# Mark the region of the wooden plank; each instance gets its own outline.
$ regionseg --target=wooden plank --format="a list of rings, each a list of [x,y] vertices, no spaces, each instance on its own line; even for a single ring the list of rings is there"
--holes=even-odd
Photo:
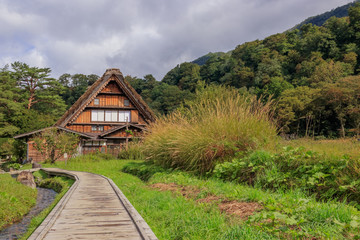
[[[138,121],[138,110],[131,110],[131,122],[137,123]]]
[[[57,169],[43,169],[53,174],[71,174],[77,180],[68,192],[55,207],[44,221],[28,239],[32,240],[49,239],[53,240],[62,239],[135,239],[157,240],[157,238],[143,219],[114,183],[109,179],[99,175],[83,172],[74,172]]]

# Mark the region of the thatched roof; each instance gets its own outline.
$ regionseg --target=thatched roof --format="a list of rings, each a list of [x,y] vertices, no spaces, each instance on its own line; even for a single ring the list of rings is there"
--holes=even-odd
[[[138,110],[140,114],[144,117],[144,120],[148,123],[155,121],[155,115],[141,97],[135,90],[124,78],[122,74],[119,69],[112,68],[114,69],[107,69],[103,76],[100,78],[92,85],[86,91],[65,113],[56,123],[55,126],[65,127],[69,121],[74,120],[85,108],[98,94],[103,88],[105,88],[108,82],[113,79],[117,82],[120,88],[135,106]]]

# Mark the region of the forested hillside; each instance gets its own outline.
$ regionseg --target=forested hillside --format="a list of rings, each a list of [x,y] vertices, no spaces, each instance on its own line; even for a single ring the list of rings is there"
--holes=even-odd
[[[348,16],[348,10],[352,5],[353,7],[356,2],[359,2],[359,0],[357,0],[355,1],[342,6],[336,8],[322,14],[321,14],[311,17],[308,18],[299,24],[295,26],[295,28],[299,28],[302,26],[310,23],[314,25],[321,26],[330,18],[332,17],[336,17],[340,18]]]
[[[333,17],[326,21],[323,26],[317,26],[310,24],[303,25],[301,28],[273,35],[261,40],[257,40],[239,45],[229,54],[207,54],[208,60],[202,65],[186,62],[179,65],[168,72],[161,82],[157,82],[150,74],[143,79],[126,77],[157,113],[165,114],[173,110],[186,99],[190,99],[202,80],[205,84],[222,84],[240,89],[245,94],[256,94],[265,101],[271,97],[275,102],[277,119],[282,133],[293,134],[300,136],[318,136],[335,137],[359,134],[360,122],[360,78],[359,74],[360,34],[360,3],[349,9],[349,17],[339,18]]]
[[[184,100],[193,98],[196,90],[210,84],[220,84],[237,88],[243,94],[255,94],[264,101],[271,99],[274,103],[275,116],[282,134],[302,136],[315,136],[334,137],[353,136],[360,133],[360,63],[359,59],[360,49],[360,3],[349,8],[349,16],[342,18],[332,17],[321,26],[306,24],[300,28],[270,36],[262,40],[257,40],[239,45],[233,50],[227,53],[211,53],[192,62],[185,62],[170,70],[161,81],[157,81],[150,73],[142,78],[127,76],[125,77],[158,115],[167,114],[182,105]],[[50,126],[73,104],[98,77],[97,75],[64,74],[57,79],[50,78],[51,69],[34,67],[19,62],[0,68],[0,154],[5,155],[9,152],[22,149],[13,145],[11,140],[14,135]]]

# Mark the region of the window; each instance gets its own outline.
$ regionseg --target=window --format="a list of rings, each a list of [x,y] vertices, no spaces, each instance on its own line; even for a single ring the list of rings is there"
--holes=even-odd
[[[105,121],[110,122],[117,122],[117,111],[111,110],[106,110],[105,113]]]
[[[125,99],[124,102],[124,106],[130,106],[130,103],[128,99]]]
[[[104,131],[104,126],[92,126],[91,130],[94,131]]]
[[[94,122],[131,122],[131,113],[130,111],[126,111],[108,110],[91,110],[91,121]]]
[[[99,105],[100,104],[100,100],[97,98],[95,98],[94,101],[94,105]]]
[[[104,110],[92,110],[91,113],[91,121],[104,121]]]
[[[130,111],[119,111],[119,122],[129,122],[131,121],[130,116]]]

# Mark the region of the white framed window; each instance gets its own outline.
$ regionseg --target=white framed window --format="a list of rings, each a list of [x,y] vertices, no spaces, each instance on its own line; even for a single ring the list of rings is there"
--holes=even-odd
[[[130,114],[131,116],[130,111],[119,111],[119,122],[129,122],[131,121],[130,116]]]
[[[100,104],[100,100],[97,98],[95,98],[94,101],[94,105],[99,105]]]
[[[92,110],[91,113],[91,121],[104,121],[104,110]]]
[[[130,101],[127,99],[125,99],[124,102],[124,106],[130,106]]]
[[[105,113],[105,121],[110,122],[117,122],[117,118],[118,120],[117,115],[118,115],[116,110],[106,110]]]

